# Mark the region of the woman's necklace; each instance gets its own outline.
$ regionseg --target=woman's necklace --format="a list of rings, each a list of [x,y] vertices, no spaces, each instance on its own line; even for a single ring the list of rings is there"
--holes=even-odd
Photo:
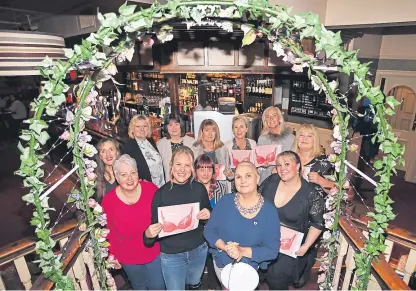
[[[264,199],[258,192],[259,199],[257,203],[252,207],[250,208],[246,208],[241,205],[239,197],[239,194],[236,194],[234,200],[235,205],[238,210],[244,215],[256,213],[263,205],[264,203]]]
[[[133,204],[137,203],[138,199],[139,200],[137,196],[136,198],[135,196],[134,201],[129,201],[125,198],[127,198],[127,196],[124,192],[122,188],[120,187],[119,189],[121,190],[123,197],[124,198],[126,199],[125,203],[129,205],[133,205]],[[138,197],[138,185],[136,188],[136,193],[135,193]]]

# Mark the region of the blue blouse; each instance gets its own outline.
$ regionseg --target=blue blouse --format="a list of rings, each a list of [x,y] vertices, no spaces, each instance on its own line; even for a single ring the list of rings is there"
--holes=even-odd
[[[204,230],[204,235],[211,248],[210,251],[213,255],[216,264],[220,269],[233,261],[224,251],[220,251],[214,246],[218,239],[222,239],[226,244],[228,241],[237,242],[242,247],[252,247],[252,258],[245,258],[243,257],[241,261],[249,264],[255,268],[266,268],[267,264],[277,257],[280,247],[280,224],[278,214],[276,208],[269,201],[265,201],[263,206],[255,217],[251,219],[246,218],[242,216],[236,207],[234,201],[235,193],[225,195],[218,201]]]

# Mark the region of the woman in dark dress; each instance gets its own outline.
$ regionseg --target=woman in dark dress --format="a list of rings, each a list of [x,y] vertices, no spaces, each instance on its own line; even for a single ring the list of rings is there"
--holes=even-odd
[[[303,178],[307,180],[315,189],[319,193],[324,197],[326,196],[330,189],[337,185],[333,182],[324,177],[334,173],[333,165],[329,161],[327,155],[322,154],[319,138],[316,128],[310,124],[302,124],[297,132],[295,140],[293,144],[292,150],[298,154],[300,158],[303,170]],[[308,265],[300,279],[298,287],[302,287],[308,280],[310,276],[310,271],[316,260],[319,247],[319,242],[317,241],[311,249],[308,255]]]
[[[260,193],[277,208],[281,225],[282,225],[305,234],[301,247],[297,252],[297,258],[293,258],[284,254],[280,254],[275,262],[269,267],[267,275],[267,280],[270,290],[288,290],[290,285],[295,285],[299,284],[299,280],[307,265],[308,261],[308,253],[321,233],[324,228],[324,221],[323,217],[324,209],[324,199],[308,182],[301,177],[301,162],[299,156],[295,153],[291,151],[287,151],[280,153],[277,157],[276,166],[277,174],[270,175],[260,186]]]

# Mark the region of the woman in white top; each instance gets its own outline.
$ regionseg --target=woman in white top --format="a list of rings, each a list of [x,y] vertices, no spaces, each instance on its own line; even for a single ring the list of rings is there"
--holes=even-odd
[[[246,117],[238,115],[233,118],[232,123],[232,129],[234,136],[234,138],[226,142],[225,145],[230,153],[234,150],[253,150],[257,145],[255,141],[246,137],[246,136],[248,129],[248,121]]]
[[[166,182],[170,181],[170,168],[171,170],[170,162],[172,157],[172,153],[178,148],[182,146],[188,146],[190,149],[195,141],[193,138],[186,135],[184,122],[179,115],[175,114],[170,114],[169,117],[168,122],[165,126],[165,130],[166,136],[157,142],[157,147],[160,154],[162,158],[165,175],[165,180]]]

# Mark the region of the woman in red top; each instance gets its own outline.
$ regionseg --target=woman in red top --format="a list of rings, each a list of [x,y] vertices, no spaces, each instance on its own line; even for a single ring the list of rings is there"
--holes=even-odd
[[[115,263],[117,268],[123,267],[131,284],[133,290],[161,290],[165,288],[161,267],[159,243],[156,243],[150,248],[145,247],[143,243],[143,234],[146,229],[151,223],[151,205],[155,193],[158,189],[153,183],[141,180],[138,177],[136,161],[126,154],[124,154],[117,159],[113,165],[114,173],[119,185],[106,194],[102,201],[102,205],[107,216],[107,226],[110,231],[108,237],[110,244],[109,250],[116,260]]]

